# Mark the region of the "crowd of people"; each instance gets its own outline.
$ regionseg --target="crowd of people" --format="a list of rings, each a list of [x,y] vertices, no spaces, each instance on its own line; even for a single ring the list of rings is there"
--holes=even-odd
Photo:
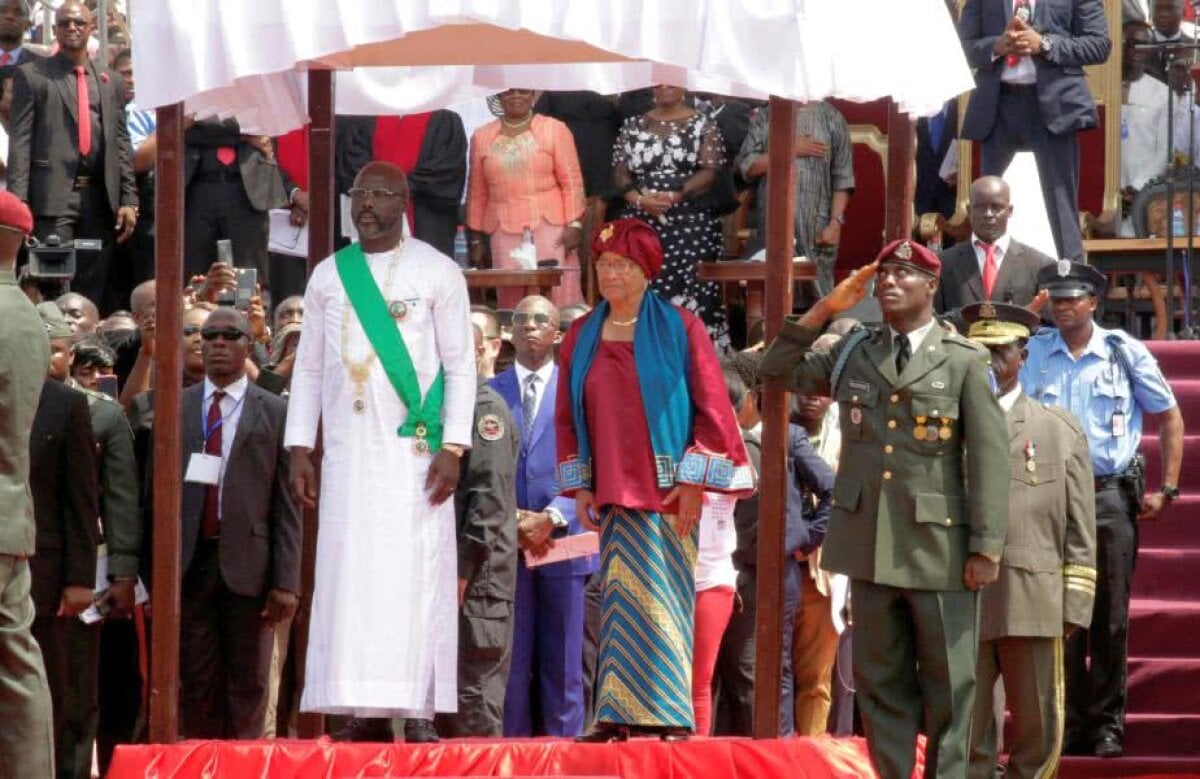
[[[1108,57],[1107,25],[1099,0],[968,0],[959,27],[979,84],[961,129],[983,145],[983,175],[970,186],[969,238],[940,253],[902,239],[837,283],[834,266],[855,183],[848,124],[829,102],[802,105],[795,114],[795,251],[816,261],[817,281],[772,343],[734,332],[718,286],[699,277],[697,263],[726,255],[726,216],[748,203],[755,229],[744,254],[762,256],[768,118],[765,106],[663,85],[618,96],[511,88],[475,107],[399,117],[338,117],[336,134],[337,250],[306,279],[301,261],[270,252],[268,212],[284,208],[302,226],[309,208],[306,131],[275,138],[244,133],[235,120],[187,120],[182,332],[157,331],[154,271],[154,113],[137,108],[130,50],[96,50],[94,3],[66,0],[55,9],[53,50],[28,44],[31,16],[23,0],[0,0],[0,118],[7,140],[7,193],[0,194],[0,394],[0,720],[0,775],[84,777],[109,765],[115,746],[145,738],[154,468],[155,344],[178,338],[183,354],[180,736],[247,740],[293,734],[297,712],[321,712],[338,740],[431,742],[443,737],[548,735],[595,742],[753,733],[762,386],[771,379],[794,392],[787,437],[785,526],[779,736],[864,733],[880,776],[909,777],[918,732],[926,733],[926,775],[992,777],[999,761],[997,678],[1018,728],[1007,747],[1009,776],[1050,773],[1061,754],[1122,754],[1129,594],[1138,522],[1155,518],[1178,496],[1184,426],[1175,398],[1145,345],[1098,319],[1107,279],[1079,260],[1076,133],[1097,121],[1079,67]],[[1012,195],[1001,174],[1019,149],[1035,152],[1060,258],[1048,257],[1011,236]],[[492,304],[471,304],[462,267],[533,268],[541,264],[564,272],[549,298],[500,289]],[[934,211],[945,207],[947,185],[937,172],[958,126],[955,106],[918,124],[919,197]],[[1180,2],[1153,0],[1152,23],[1126,23],[1126,43],[1178,34]],[[1131,47],[1125,61],[1131,106],[1158,99],[1152,58]],[[319,511],[314,589],[301,590],[302,510]],[[1145,418],[1158,418],[1163,473],[1147,475],[1138,451]],[[311,604],[305,657],[297,657],[292,621],[303,600]],[[1122,144],[1156,143],[1132,110]],[[1150,180],[1158,149],[1125,158],[1144,167],[1123,184]]]

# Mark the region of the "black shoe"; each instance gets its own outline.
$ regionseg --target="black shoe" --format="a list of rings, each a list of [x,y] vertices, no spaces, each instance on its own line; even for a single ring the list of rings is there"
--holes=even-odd
[[[1094,747],[1094,756],[1102,758],[1114,758],[1123,756],[1123,746],[1119,737],[1109,734],[1101,737],[1096,743]]]
[[[435,743],[439,741],[439,738],[432,721],[427,719],[407,719],[404,728],[404,739],[405,743]]]
[[[1088,740],[1073,732],[1068,732],[1064,737],[1062,753],[1066,756],[1093,756],[1093,744]]]
[[[383,718],[351,718],[341,728],[330,735],[331,739],[336,742],[373,742],[390,743],[394,741],[394,737],[390,720]]]
[[[666,727],[659,731],[659,738],[665,742],[680,742],[689,740],[692,734],[691,729],[683,728]]]
[[[574,738],[575,743],[597,743],[620,742],[628,741],[632,732],[629,727],[605,723],[597,723],[592,731]]]

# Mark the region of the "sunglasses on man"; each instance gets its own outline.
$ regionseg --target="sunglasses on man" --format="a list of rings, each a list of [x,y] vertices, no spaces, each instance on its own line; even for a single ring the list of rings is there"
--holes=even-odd
[[[201,338],[206,341],[213,341],[219,339],[229,342],[237,341],[247,337],[247,334],[240,330],[235,328],[205,328],[201,330]]]

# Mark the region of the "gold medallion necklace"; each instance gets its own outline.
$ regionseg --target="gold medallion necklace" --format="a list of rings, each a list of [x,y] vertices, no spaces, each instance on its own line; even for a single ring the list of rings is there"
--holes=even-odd
[[[351,359],[349,352],[350,329],[351,313],[353,308],[347,295],[343,303],[340,333],[341,360],[351,381],[355,386],[352,409],[355,414],[363,414],[366,408],[365,388],[377,356],[368,338],[368,352],[364,359],[358,360]],[[383,292],[385,298],[391,291],[393,279],[404,245],[403,239],[393,251],[393,257],[388,266]]]

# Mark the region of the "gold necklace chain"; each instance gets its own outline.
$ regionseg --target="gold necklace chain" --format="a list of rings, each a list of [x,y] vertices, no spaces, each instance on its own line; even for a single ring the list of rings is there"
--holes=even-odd
[[[352,409],[357,414],[364,413],[366,406],[365,399],[365,387],[370,375],[371,369],[378,357],[368,338],[368,353],[363,360],[352,360],[349,355],[349,341],[351,314],[353,308],[347,295],[343,303],[343,307],[340,332],[341,360],[355,388]],[[393,251],[393,258],[389,264],[382,292],[385,298],[391,291],[394,275],[405,244],[402,240]]]
[[[520,129],[532,121],[533,113],[531,110],[524,118],[514,123],[509,121],[506,117],[502,116],[500,118],[503,126],[512,129]]]
[[[608,321],[612,324],[616,326],[625,327],[631,326],[637,323],[638,317],[636,316],[631,319],[623,321],[617,320],[611,317]]]

